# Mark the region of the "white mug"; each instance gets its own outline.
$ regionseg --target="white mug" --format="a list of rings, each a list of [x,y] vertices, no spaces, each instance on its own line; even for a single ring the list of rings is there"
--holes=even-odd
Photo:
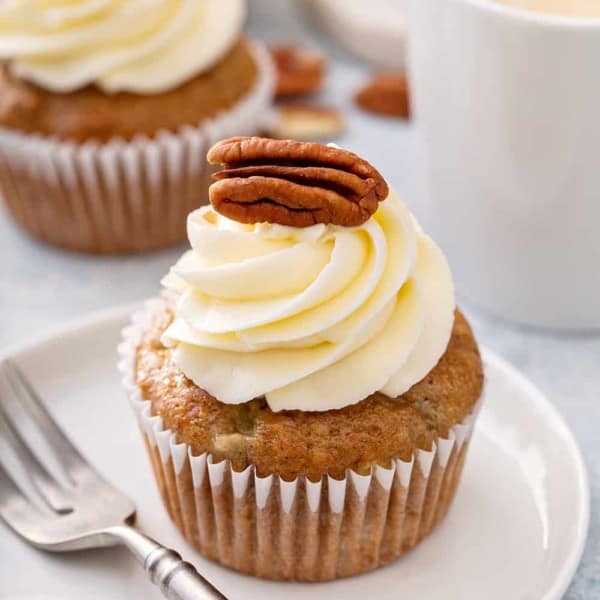
[[[409,61],[424,206],[424,220],[449,257],[459,294],[497,315],[525,324],[576,330],[600,328],[600,20],[556,17],[512,9],[487,0],[408,0]]]

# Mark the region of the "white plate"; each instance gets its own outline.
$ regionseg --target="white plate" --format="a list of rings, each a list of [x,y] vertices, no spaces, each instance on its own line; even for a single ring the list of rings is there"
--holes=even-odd
[[[349,51],[377,67],[387,69],[404,70],[406,66],[405,11],[405,0],[369,0],[369,2],[348,2],[348,0],[310,0],[307,6],[314,11],[318,25],[331,35],[338,43]]]
[[[158,497],[142,443],[117,376],[115,346],[129,310],[121,309],[76,323],[16,353],[17,358],[65,429],[96,466],[136,501],[140,528],[180,551],[232,599],[255,598],[315,599],[424,598],[431,600],[506,600],[510,598],[558,600],[566,589],[581,556],[588,526],[589,492],[585,470],[576,442],[561,417],[543,395],[512,367],[489,351],[484,352],[488,384],[486,401],[479,419],[459,494],[446,520],[420,547],[392,565],[366,575],[327,584],[296,584],[267,582],[237,574],[205,561],[185,543],[168,519]],[[0,524],[0,598],[21,599],[160,599],[160,595],[145,579],[135,561],[121,548],[66,555],[51,555],[34,550]]]

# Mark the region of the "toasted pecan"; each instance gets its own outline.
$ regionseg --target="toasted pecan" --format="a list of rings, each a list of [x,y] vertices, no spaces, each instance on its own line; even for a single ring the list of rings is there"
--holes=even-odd
[[[387,197],[388,185],[380,174],[370,163],[350,152],[339,148],[314,143],[254,137],[236,137],[219,142],[207,153],[209,163],[223,165],[224,169],[213,176],[217,180],[209,189],[210,201],[216,211],[241,223],[267,222],[298,227],[307,227],[318,223],[333,224],[350,227],[362,224],[377,210],[378,203]]]
[[[324,56],[318,51],[295,45],[272,45],[269,49],[276,67],[277,74],[276,97],[285,97],[309,94],[318,90],[321,86],[323,81],[326,61]]]
[[[410,103],[408,82],[404,74],[398,73],[382,73],[374,77],[356,94],[355,101],[363,109],[373,113],[404,118],[410,118]]]

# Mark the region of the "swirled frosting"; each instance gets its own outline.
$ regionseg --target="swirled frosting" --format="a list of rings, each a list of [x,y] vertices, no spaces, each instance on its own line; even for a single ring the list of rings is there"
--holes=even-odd
[[[188,219],[188,234],[192,249],[181,258],[162,282],[177,295],[174,321],[163,335],[163,343],[173,348],[173,360],[186,376],[224,403],[239,404],[264,395],[272,410],[322,411],[351,405],[378,391],[392,397],[399,396],[424,377],[435,366],[447,347],[454,320],[454,290],[447,262],[438,247],[423,233],[398,197],[392,192],[370,219],[360,227],[348,228],[330,225],[317,225],[302,229],[270,224],[244,225],[221,216],[208,206],[191,213]]]
[[[47,89],[59,92],[71,91],[93,83],[106,92],[127,91],[145,94],[158,93],[172,89],[214,65],[232,47],[242,30],[246,9],[245,0],[3,0],[0,4],[0,59],[9,60],[14,73]]]

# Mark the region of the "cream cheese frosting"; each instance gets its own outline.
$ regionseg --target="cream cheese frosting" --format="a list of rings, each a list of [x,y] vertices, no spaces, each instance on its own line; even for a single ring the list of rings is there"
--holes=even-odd
[[[14,74],[52,91],[67,92],[92,84],[107,92],[127,91],[144,94],[160,93],[174,88],[196,75],[209,69],[227,53],[241,33],[246,15],[246,0],[3,0],[0,4],[0,59],[9,60]]]
[[[173,360],[186,376],[223,403],[240,404],[263,395],[272,410],[325,411],[351,405],[378,391],[395,398],[422,379],[437,363],[447,347],[453,325],[455,304],[452,277],[442,252],[422,230],[393,191],[367,222],[355,229],[323,224],[301,229],[266,223],[246,225],[227,219],[207,206],[195,211],[188,217],[188,234],[192,249],[183,255],[163,281],[163,285],[176,294],[175,319],[163,336],[163,343],[173,348]]]

